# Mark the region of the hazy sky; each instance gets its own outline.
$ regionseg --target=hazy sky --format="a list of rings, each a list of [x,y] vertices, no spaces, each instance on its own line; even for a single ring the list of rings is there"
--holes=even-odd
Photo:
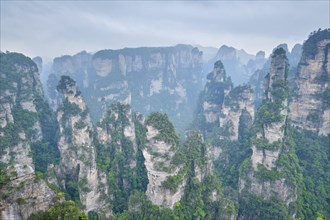
[[[302,43],[307,37],[311,31],[329,27],[329,1],[218,1],[156,1],[34,1],[1,1],[1,51],[17,51],[32,57],[39,55],[43,57],[53,57],[68,54],[75,54],[83,50],[93,52],[103,49],[115,49],[127,47],[152,46],[168,46],[180,43],[219,47],[224,44],[240,49],[244,49],[250,53],[255,53],[260,50],[264,50],[268,54],[277,45],[284,42],[288,43],[290,48],[297,42]]]

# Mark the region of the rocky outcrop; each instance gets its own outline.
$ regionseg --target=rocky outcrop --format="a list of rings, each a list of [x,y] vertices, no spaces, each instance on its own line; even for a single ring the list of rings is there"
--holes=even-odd
[[[260,65],[255,69],[254,73],[250,76],[248,84],[250,84],[254,92],[254,96],[255,104],[257,107],[262,101],[265,97],[265,89],[267,85],[266,78],[268,77],[266,77],[270,70],[271,61],[272,57],[269,57],[264,63],[261,67]],[[295,77],[297,70],[297,66],[302,54],[302,45],[300,44],[295,44],[290,53],[287,44],[281,44],[279,45],[273,49],[273,53],[276,49],[281,48],[286,52],[287,59],[288,57],[289,66],[287,79],[289,83],[290,88],[294,89],[294,83]]]
[[[230,78],[226,77],[226,72],[223,65],[220,60],[214,64],[214,68],[212,72],[208,74],[207,78],[207,82],[204,89],[200,94],[200,98],[197,109],[197,114],[195,118],[195,125],[204,133],[210,132],[214,127],[218,127],[220,122],[220,115],[224,100],[232,88],[232,84]]]
[[[32,60],[20,54],[14,53],[1,53],[1,80],[0,123],[1,127],[0,134],[4,139],[2,149],[0,162],[8,163],[11,160],[18,164],[27,165],[34,168],[31,156],[29,154],[31,150],[30,141],[36,141],[41,139],[41,127],[37,115],[37,110],[35,101],[36,95],[41,96],[43,95],[37,67]],[[33,129],[35,135],[28,135],[27,133],[28,129]],[[29,122],[23,123],[28,118],[30,118]],[[28,127],[24,125],[29,124]]]
[[[178,45],[174,47],[148,48],[127,48],[119,50],[105,50],[99,51],[93,55],[83,52],[74,56],[64,56],[59,58],[55,58],[52,70],[52,74],[59,75],[65,74],[75,79],[85,98],[90,110],[93,119],[96,121],[103,116],[107,109],[102,106],[109,106],[113,103],[118,102],[131,105],[133,109],[145,115],[151,112],[164,111],[168,112],[169,116],[179,131],[183,132],[187,125],[192,119],[192,112],[201,88],[202,54],[198,49],[188,45]],[[49,88],[53,87],[50,83]]]
[[[143,155],[145,159],[145,165],[147,172],[149,182],[147,188],[146,194],[153,204],[167,208],[173,208],[175,203],[181,200],[184,193],[185,181],[184,173],[182,173],[183,164],[180,164],[181,161],[175,161],[175,155],[177,151],[178,143],[178,138],[175,133],[173,126],[168,120],[167,116],[160,113],[153,113],[148,118],[146,122],[147,128],[146,139],[147,137],[147,144],[143,151]]]
[[[199,104],[195,121],[195,126],[207,136],[218,128],[217,135],[220,140],[225,139],[238,140],[239,134],[240,117],[244,114],[247,117],[251,117],[252,122],[254,118],[254,98],[253,91],[249,85],[244,85],[233,88],[230,78],[227,78],[225,69],[221,61],[217,61],[214,65],[214,69],[207,77],[208,80],[200,96]],[[221,150],[218,148],[214,148],[215,158],[217,158]]]
[[[114,103],[110,108],[96,127],[98,140],[97,156],[100,169],[107,171],[107,176],[110,186],[107,195],[112,205],[113,212],[121,212],[123,210],[128,208],[128,202],[132,192],[137,191],[145,192],[147,184],[147,176],[141,149],[145,143],[145,128],[143,124],[143,119],[141,115],[132,112],[130,106],[118,103]]]
[[[34,170],[30,166],[18,164],[16,164],[9,167],[7,171],[8,175],[10,175],[10,178],[8,182],[0,188],[1,199],[0,204],[0,218],[5,220],[9,220],[13,219],[17,220],[22,219],[27,219],[30,215],[39,211],[43,211],[48,210],[48,208],[56,202],[60,200],[60,198],[56,199],[56,192],[49,188],[45,181],[35,175]]]
[[[75,80],[81,91],[83,91],[91,85],[87,84],[90,82],[90,77],[88,73],[91,67],[92,58],[92,54],[87,53],[85,50],[73,56],[66,55],[61,57],[54,58],[53,62],[50,68],[45,71],[43,75],[47,76],[47,80],[44,80],[46,85],[45,86],[46,96],[54,111],[56,111],[58,107],[62,102],[63,97],[61,93],[56,90],[57,84],[63,74],[69,76]],[[84,94],[88,101],[88,96],[84,93]]]
[[[131,142],[132,146],[132,153],[135,158],[137,151],[137,142],[135,128],[133,113],[131,109],[128,105],[123,105],[119,103],[114,103],[108,111],[104,118],[98,123],[97,128],[97,136],[100,143],[104,145],[111,144],[114,140],[115,133],[119,132],[122,135]],[[127,150],[122,148],[125,146],[120,145],[117,150],[121,152]],[[133,162],[132,167],[137,162]]]
[[[239,130],[240,118],[243,114],[247,115],[244,117],[251,117],[252,122],[254,119],[254,101],[253,90],[247,85],[243,85],[245,86],[240,86],[236,87],[232,90],[230,92],[225,98],[224,104],[222,109],[222,113],[220,119],[220,127],[227,127],[230,140],[238,140],[239,134]],[[226,138],[225,136],[221,138]]]
[[[192,169],[192,173],[191,178],[196,178],[201,184],[205,181],[207,177],[214,175],[214,169],[212,159],[212,155],[211,146],[205,142],[202,134],[196,131],[191,131],[187,133],[186,140],[184,144],[184,149],[190,163],[187,168]],[[218,192],[215,191],[210,194],[211,197],[211,194],[214,202],[219,199]]]
[[[212,219],[218,218],[223,219],[236,219],[236,212],[233,203],[223,195],[223,188],[217,175],[212,158],[213,154],[212,149],[213,147],[204,141],[203,135],[199,132],[195,131],[191,131],[187,133],[185,142],[182,149],[183,153],[186,157],[187,180],[186,183],[184,196],[180,203],[192,203],[200,198],[204,204],[213,204],[212,207],[217,207],[211,210],[208,216]]]
[[[273,113],[281,116],[275,121],[270,121],[262,124],[262,130],[256,134],[256,138],[265,138],[271,145],[275,142],[281,142],[283,141],[287,117],[288,111],[288,102],[287,98],[288,92],[288,88],[284,85],[288,82],[286,80],[288,68],[288,64],[285,52],[282,48],[275,50],[272,56],[271,66],[266,89],[266,102],[274,104],[272,111],[277,111]],[[258,149],[258,145],[252,145],[253,152],[251,160],[252,160],[253,168],[257,171],[257,165],[259,161],[263,162],[259,164],[262,164],[268,169],[275,167],[275,163],[277,160],[281,150],[280,148],[272,150],[262,149]],[[258,158],[261,154],[263,159]],[[268,117],[264,115],[260,117]],[[276,109],[274,108],[279,107]]]
[[[56,193],[49,188],[43,179],[35,181],[35,168],[36,158],[32,158],[33,146],[38,142],[43,141],[45,135],[46,135],[42,125],[44,121],[42,104],[44,100],[37,66],[31,59],[21,54],[20,53],[1,53],[1,62],[0,75],[1,79],[0,92],[0,162],[5,166],[0,168],[6,170],[1,174],[7,173],[10,177],[7,181],[3,180],[1,188],[0,219],[27,219],[33,212],[47,210],[53,202]]]
[[[294,125],[309,130],[316,132],[321,135],[326,135],[330,133],[330,111],[329,98],[330,90],[329,86],[330,72],[330,46],[329,29],[312,34],[304,44],[303,49],[303,54],[300,61],[295,81],[297,89],[296,95],[294,96],[293,100],[290,104],[290,117]]]
[[[250,159],[245,161],[247,164],[243,166],[246,170],[242,171],[239,181],[239,190],[242,196],[246,193],[250,193],[265,200],[276,198],[283,202],[287,207],[297,199],[296,189],[294,185],[290,184],[286,178],[280,172],[287,167],[279,162],[280,154],[288,154],[293,150],[284,142],[287,123],[288,109],[288,95],[289,91],[287,79],[288,69],[288,61],[283,48],[279,48],[273,52],[271,62],[270,71],[267,77],[266,88],[266,98],[257,110],[255,125],[256,133],[252,143],[252,154]],[[290,210],[291,214],[294,215],[294,211]],[[248,169],[249,165],[252,168]]]
[[[105,174],[99,171],[96,166],[96,149],[93,137],[94,130],[92,124],[86,105],[79,90],[78,91],[74,80],[67,76],[62,76],[57,88],[60,93],[62,93],[65,99],[62,106],[59,109],[57,113],[57,118],[59,125],[59,134],[58,147],[60,151],[61,157],[60,165],[57,169],[57,178],[61,187],[66,190],[70,197],[75,200],[79,199],[87,212],[91,211],[95,211],[108,217],[111,214],[109,209],[105,209],[106,204],[106,200],[101,198],[102,193],[107,194],[107,184]]]

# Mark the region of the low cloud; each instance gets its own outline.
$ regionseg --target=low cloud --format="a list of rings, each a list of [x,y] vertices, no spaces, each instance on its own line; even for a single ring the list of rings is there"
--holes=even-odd
[[[116,49],[126,47],[153,46],[166,46],[181,43],[218,47],[224,44],[244,49],[251,53],[255,53],[259,50],[264,50],[268,53],[279,43],[287,43],[292,47],[294,43],[302,43],[307,37],[310,32],[319,28],[329,28],[329,1],[238,1],[200,2],[196,1],[170,2],[160,1],[156,2],[148,1],[126,1],[122,2],[116,1],[38,1],[34,2],[26,1],[1,1],[1,50],[17,51],[32,56],[54,57],[66,54],[74,54],[80,51],[85,50],[93,52],[98,50],[107,48]]]

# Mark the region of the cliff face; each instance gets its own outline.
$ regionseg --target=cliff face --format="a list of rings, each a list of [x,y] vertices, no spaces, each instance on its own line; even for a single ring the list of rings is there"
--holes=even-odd
[[[238,140],[239,135],[239,131],[240,117],[244,116],[245,117],[251,117],[252,122],[254,119],[254,103],[253,90],[247,85],[243,85],[245,86],[240,86],[236,87],[232,90],[230,92],[225,98],[224,104],[222,109],[222,113],[220,119],[220,127],[228,129],[228,132],[230,140]],[[227,137],[222,137],[225,138]]]
[[[285,50],[279,47],[273,54],[269,73],[266,86],[266,98],[258,108],[256,117],[255,128],[257,131],[255,135],[252,139],[252,154],[251,158],[245,161],[244,170],[240,173],[239,190],[242,195],[248,192],[255,196],[268,200],[275,198],[283,202],[287,207],[297,199],[296,189],[294,185],[289,183],[282,171],[286,169],[286,165],[279,162],[282,155],[288,155],[292,150],[285,140],[285,134],[287,127],[288,105],[288,95],[289,91],[287,79],[288,69],[288,61],[285,54]],[[240,218],[247,218],[246,213],[247,211],[243,211]],[[294,215],[294,210],[290,210],[290,215]]]
[[[1,63],[0,74],[1,80],[0,91],[0,150],[1,174],[8,177],[0,187],[1,194],[0,212],[0,219],[4,218],[27,219],[28,216],[35,212],[42,210],[47,210],[53,203],[56,193],[49,188],[44,180],[35,181],[35,171],[36,157],[34,156],[36,145],[44,140],[47,133],[44,129],[43,123],[45,120],[42,113],[46,110],[42,106],[44,101],[37,67],[32,60],[18,53],[1,53]],[[38,166],[36,169],[40,170]]]
[[[210,153],[208,159],[211,160],[215,168],[212,165],[211,173],[216,174],[220,177],[223,187],[221,187],[225,194],[220,193],[220,201],[225,202],[234,201],[238,200],[238,168],[243,159],[249,152],[247,148],[250,130],[255,116],[254,103],[254,97],[253,92],[249,85],[238,86],[232,89],[231,79],[226,77],[226,73],[221,61],[217,61],[214,66],[214,71],[208,75],[208,81],[203,92],[201,93],[198,113],[195,121],[195,125],[204,135],[206,139],[212,146],[207,148]],[[238,212],[231,202],[230,209],[232,214],[222,217],[226,219],[236,218]],[[203,173],[209,173],[205,170],[200,172]],[[226,208],[223,213],[229,210]],[[196,174],[199,173],[197,168]]]
[[[187,134],[186,141],[182,147],[182,151],[186,157],[186,168],[187,170],[185,191],[181,203],[185,203],[191,205],[196,205],[205,208],[202,204],[210,204],[213,208],[209,210],[208,214],[209,218],[214,219],[218,218],[223,219],[236,219],[237,213],[233,202],[224,196],[222,183],[216,174],[216,170],[214,168],[212,146],[205,142],[202,133],[195,131],[191,131]]]
[[[61,57],[55,58],[53,62],[51,73],[55,74],[58,76],[64,75],[68,75],[75,79],[77,79],[77,83],[79,87],[84,88],[88,87],[88,79],[89,81],[88,72],[88,68],[90,68],[90,65],[92,61],[92,55],[84,51],[81,52],[73,56],[66,55]]]
[[[144,48],[113,50],[102,50],[92,55],[85,53],[81,53],[74,56],[66,56],[54,59],[52,71],[52,77],[62,74],[68,75],[76,80],[83,94],[90,109],[92,117],[97,120],[104,114],[106,110],[105,106],[118,101],[125,104],[130,104],[135,110],[144,114],[158,111],[167,112],[177,128],[182,132],[192,118],[191,116],[197,99],[198,93],[201,88],[201,81],[202,53],[196,48],[186,45],[178,45],[174,47],[154,48]]]
[[[199,105],[197,111],[197,116],[195,120],[195,124],[206,136],[210,136],[212,132],[214,133],[217,128],[216,134],[219,139],[223,139],[238,140],[239,134],[240,117],[244,114],[248,114],[253,122],[254,116],[254,98],[252,89],[247,85],[240,86],[233,88],[230,78],[226,78],[226,73],[221,61],[217,61],[214,65],[214,70],[207,77],[208,80],[205,87],[200,96]]]
[[[105,148],[113,144],[119,144],[114,151],[123,152],[129,152],[132,157],[128,158],[128,163],[132,169],[136,167],[136,157],[138,149],[138,143],[137,143],[135,127],[133,113],[128,105],[122,105],[118,103],[112,106],[108,111],[104,118],[100,122],[97,127],[97,136],[99,141]],[[125,149],[126,146],[122,145],[126,141],[130,141],[130,149]],[[125,141],[116,140],[116,136],[120,136],[119,135],[124,137]]]
[[[209,204],[212,208],[207,211],[210,218],[235,219],[236,214],[234,206],[232,202],[224,197],[221,185],[218,178],[215,174],[212,158],[212,147],[205,142],[202,134],[196,131],[190,131],[187,135],[184,145],[178,145],[178,139],[174,132],[174,128],[168,120],[167,116],[159,113],[152,113],[146,120],[147,131],[146,135],[147,143],[143,150],[143,154],[149,182],[147,187],[146,196],[152,203],[163,208],[168,208],[175,210],[180,206],[184,207],[188,210],[195,210],[199,209],[202,212],[190,212],[185,214],[187,218],[199,217],[204,218],[206,214],[202,214],[207,208],[203,204]]]
[[[105,210],[106,203],[105,199],[101,199],[101,192],[106,194],[108,189],[105,174],[96,169],[96,149],[93,135],[94,129],[85,103],[81,95],[81,92],[77,90],[76,83],[70,77],[64,76],[61,79],[57,88],[63,95],[65,99],[62,106],[59,109],[57,113],[57,118],[59,125],[59,135],[58,146],[61,156],[60,164],[56,171],[60,187],[66,190],[71,200],[80,200],[86,211],[96,211],[106,216],[110,216],[110,209]]]
[[[262,124],[262,128],[261,132],[256,134],[257,138],[265,138],[271,145],[275,142],[282,142],[284,137],[285,126],[287,114],[287,110],[288,104],[287,97],[280,98],[276,92],[276,90],[287,93],[284,88],[280,88],[280,83],[286,83],[286,73],[288,66],[284,50],[277,50],[278,54],[274,54],[272,58],[270,71],[268,79],[267,87],[266,100],[270,102],[268,103],[279,104],[279,108],[280,112],[276,112],[282,116],[276,122],[266,123]],[[270,150],[262,149],[257,149],[257,146],[253,145],[252,148],[253,152],[251,162],[252,160],[252,165],[255,171],[257,170],[258,164],[262,164],[268,169],[274,168],[279,155],[281,149]]]
[[[56,196],[56,192],[49,188],[45,181],[36,176],[34,171],[31,167],[24,165],[20,164],[16,164],[9,167],[7,171],[10,175],[9,181],[0,188],[1,197],[0,208],[1,213],[0,214],[1,219],[27,219],[30,215],[39,211],[44,211],[46,210],[57,201]]]
[[[310,218],[318,212],[326,213],[323,207],[326,203],[326,195],[315,191],[313,183],[319,183],[323,189],[323,173],[326,168],[320,164],[318,172],[309,177],[314,169],[309,169],[314,160],[321,164],[322,158],[328,156],[324,151],[325,142],[329,140],[326,136],[329,132],[329,53],[329,29],[313,33],[305,43],[303,47],[298,44],[289,53],[286,44],[278,46],[262,69],[257,71],[253,79],[252,88],[257,91],[253,92],[249,86],[230,87],[227,92],[223,89],[225,80],[224,71],[214,71],[208,75],[208,81],[201,95],[195,124],[205,135],[207,141],[211,143],[212,158],[214,162],[215,170],[221,179],[225,196],[233,201],[237,201],[238,210],[237,219],[270,219],[275,216],[279,219],[289,219],[299,217]],[[310,208],[312,198],[319,198],[316,207]],[[315,152],[315,157],[311,154],[307,156],[308,152]],[[303,53],[300,61],[302,48]],[[305,131],[306,129],[314,132]]]
[[[271,57],[266,60],[262,66],[257,66],[259,67],[255,69],[254,73],[250,76],[248,84],[250,84],[254,92],[254,96],[255,104],[259,105],[265,97],[266,81],[266,77],[270,70],[271,61]],[[289,83],[290,88],[294,88],[294,83],[295,77],[297,70],[298,63],[301,57],[302,51],[302,46],[301,44],[297,44],[292,48],[291,53],[288,49],[288,48],[287,44],[281,44],[279,45],[273,49],[273,53],[276,49],[281,48],[286,51],[287,59],[288,57],[289,67],[287,79]]]
[[[152,113],[148,118],[146,122],[147,127],[147,131],[146,135],[147,141],[146,147],[143,150],[143,155],[145,159],[145,164],[147,171],[149,181],[146,193],[147,197],[154,204],[168,208],[173,208],[175,203],[181,200],[184,193],[185,181],[183,166],[182,161],[177,161],[175,155],[178,149],[178,138],[175,133],[173,125],[168,120],[167,116],[159,113]],[[172,186],[171,182],[175,182]]]
[[[330,133],[330,111],[329,98],[330,91],[329,87],[330,77],[330,48],[329,29],[315,34],[312,36],[304,43],[303,52],[298,68],[298,72],[295,80],[297,91],[290,105],[290,117],[294,125],[309,130],[316,132],[319,134],[326,135]]]
[[[97,151],[98,164],[100,169],[107,173],[109,188],[108,194],[103,194],[108,197],[112,205],[112,210],[115,212],[121,212],[128,209],[128,202],[131,195],[135,190],[145,192],[148,182],[144,160],[142,153],[142,149],[145,144],[145,127],[143,124],[142,116],[132,112],[131,108],[127,105],[117,103],[112,105],[100,122],[97,125],[98,148]]]
[[[11,159],[17,163],[27,165],[33,168],[34,167],[31,156],[28,156],[30,150],[29,141],[41,139],[41,127],[37,117],[37,110],[35,101],[36,97],[33,92],[39,95],[42,95],[41,85],[39,79],[39,74],[36,65],[30,59],[19,54],[10,53],[6,54],[2,53],[1,56],[2,71],[1,76],[1,111],[0,115],[1,125],[1,136],[6,136],[7,138],[14,134],[9,133],[12,126],[13,133],[16,133],[17,138],[13,137],[11,138],[16,139],[15,142],[5,141],[1,159],[2,162],[7,162]],[[28,128],[32,128],[34,132],[27,137]],[[22,121],[30,116],[31,120],[25,123]],[[27,116],[23,118],[22,116]]]
[[[223,65],[221,61],[217,61],[214,65],[214,68],[212,72],[208,74],[207,78],[207,82],[203,91],[201,92],[197,109],[197,114],[195,120],[195,124],[199,129],[205,133],[209,132],[215,127],[219,127],[219,119],[225,96],[229,93],[232,88],[232,84],[230,78],[227,78],[225,70]]]

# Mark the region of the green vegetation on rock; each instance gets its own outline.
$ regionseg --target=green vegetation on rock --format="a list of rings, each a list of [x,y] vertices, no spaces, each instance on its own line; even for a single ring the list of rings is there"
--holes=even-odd
[[[160,132],[156,135],[155,139],[161,140],[166,142],[167,143],[172,144],[174,150],[178,146],[179,142],[179,139],[174,128],[173,124],[170,122],[166,113],[161,113],[157,112],[155,113],[151,113],[146,120],[146,125],[149,125],[155,128]]]
[[[296,150],[299,163],[301,169],[300,174],[303,180],[300,193],[298,196],[298,208],[297,217],[304,219],[314,219],[320,215],[326,219],[330,219],[330,211],[329,202],[330,188],[329,179],[330,175],[329,150],[330,136],[319,136],[316,134],[309,131],[299,130],[294,129],[292,133],[292,136],[296,143]]]
[[[242,99],[241,95],[246,95],[243,93],[251,93],[253,92],[250,86],[251,85],[241,85],[243,86],[238,86],[232,89],[226,97],[225,96],[224,103],[225,105],[230,107],[232,111],[239,111],[239,100]]]
[[[86,213],[82,212],[79,207],[75,204],[75,202],[69,200],[69,201],[58,202],[58,203],[48,209],[48,211],[41,211],[37,213],[32,214],[28,219],[29,220],[50,220],[48,219],[55,220],[59,219],[68,220],[88,220]]]
[[[321,41],[327,39],[329,39],[330,31],[330,29],[323,29],[325,30],[320,29],[317,31],[315,31],[311,33],[306,41],[304,42],[303,47],[304,54],[305,54],[313,59],[316,54],[318,49],[318,45],[317,44]]]
[[[144,164],[144,159],[142,154],[142,150],[146,142],[145,134],[146,130],[142,124],[139,121],[135,113],[130,113],[130,106],[118,103],[114,103],[110,108],[108,112],[102,121],[98,125],[107,132],[107,135],[111,137],[110,142],[103,143],[99,143],[97,149],[97,164],[99,168],[107,174],[107,177],[110,191],[108,196],[113,198],[111,202],[112,210],[116,213],[122,212],[128,208],[128,201],[129,197],[134,190],[145,192],[148,182],[146,171]],[[135,128],[137,151],[135,152],[132,141],[125,136],[124,127],[131,126],[130,121]],[[136,164],[133,168],[132,164]]]
[[[256,197],[255,195],[251,194],[245,194],[241,196],[239,208],[238,213],[241,219],[270,219],[283,220],[287,220],[291,219],[287,212],[287,209],[285,204],[280,200],[276,198],[275,197],[268,200],[266,200],[260,197]]]
[[[174,175],[176,176],[168,176],[166,180],[162,182],[162,186],[172,191],[172,192],[176,192],[179,186],[182,182],[183,180],[183,176],[179,175]]]

